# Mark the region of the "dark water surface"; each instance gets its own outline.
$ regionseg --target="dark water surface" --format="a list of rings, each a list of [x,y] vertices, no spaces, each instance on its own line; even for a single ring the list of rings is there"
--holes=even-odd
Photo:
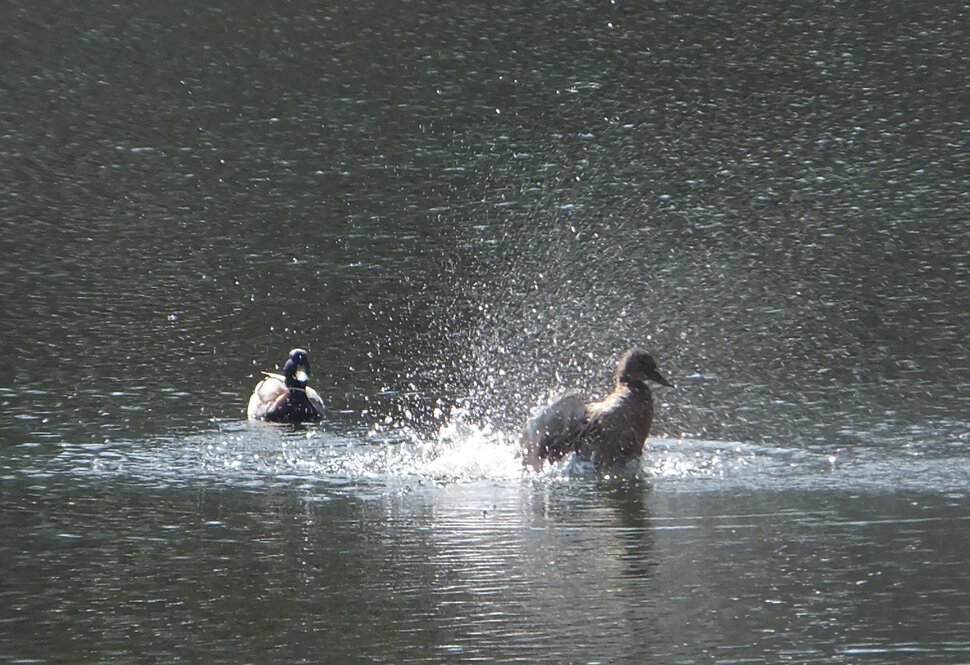
[[[502,3],[238,3],[215,8],[189,2],[88,4],[41,0],[0,6],[0,506],[0,662],[515,662],[583,663],[970,662],[970,169],[970,6],[966,3]],[[523,472],[515,455],[517,425],[542,396],[571,385],[602,393],[618,351],[634,343],[649,347],[678,388],[658,390],[655,436],[640,468],[601,478],[567,465],[536,476]],[[262,369],[275,368],[296,344],[307,347],[330,414],[320,427],[289,431],[244,422],[245,402]]]

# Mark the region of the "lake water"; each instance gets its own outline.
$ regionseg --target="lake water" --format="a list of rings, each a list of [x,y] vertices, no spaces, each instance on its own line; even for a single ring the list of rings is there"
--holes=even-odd
[[[156,3],[84,4],[39,0],[0,8],[0,550],[0,658],[1,662],[582,663],[970,663],[970,112],[970,5],[858,2],[698,5],[669,2],[402,3]],[[531,407],[566,386],[602,394],[619,351],[634,344],[650,349],[677,388],[658,388],[654,431],[640,468],[599,476],[567,464],[534,475],[516,457],[517,430]],[[292,346],[305,346],[329,413],[320,426],[287,429],[244,421],[245,403],[262,370],[277,369]]]

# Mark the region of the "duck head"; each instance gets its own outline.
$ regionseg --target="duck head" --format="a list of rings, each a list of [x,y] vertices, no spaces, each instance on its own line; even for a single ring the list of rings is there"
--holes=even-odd
[[[615,376],[618,384],[622,383],[628,385],[647,382],[645,381],[650,380],[665,386],[672,387],[674,386],[660,374],[655,361],[651,355],[641,349],[634,348],[626,351],[621,357],[617,363]]]
[[[289,355],[284,367],[284,372],[286,386],[301,389],[305,388],[309,380],[310,367],[307,352],[299,347],[290,351]]]

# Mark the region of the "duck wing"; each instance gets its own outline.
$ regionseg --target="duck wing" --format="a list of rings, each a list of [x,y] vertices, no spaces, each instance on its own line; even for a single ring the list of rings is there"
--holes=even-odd
[[[575,449],[578,437],[586,425],[586,397],[577,391],[570,391],[561,395],[550,403],[533,412],[527,422],[522,437],[522,444],[525,451],[524,464],[537,469],[541,467],[543,458],[556,461]]]
[[[317,392],[317,391],[310,387],[306,387],[305,392],[310,403],[317,412],[321,418],[325,415],[325,406],[323,401]]]
[[[247,416],[250,420],[258,420],[263,419],[281,397],[287,393],[284,376],[272,373],[264,372],[266,377],[258,383],[248,403]]]

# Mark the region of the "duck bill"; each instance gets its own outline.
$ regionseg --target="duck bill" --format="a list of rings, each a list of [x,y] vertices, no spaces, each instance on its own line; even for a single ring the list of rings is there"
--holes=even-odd
[[[308,382],[309,378],[307,371],[302,367],[298,367],[294,372],[294,378],[299,382],[304,384]]]
[[[666,379],[658,372],[654,372],[650,378],[661,385],[673,388],[675,386],[671,382]]]

